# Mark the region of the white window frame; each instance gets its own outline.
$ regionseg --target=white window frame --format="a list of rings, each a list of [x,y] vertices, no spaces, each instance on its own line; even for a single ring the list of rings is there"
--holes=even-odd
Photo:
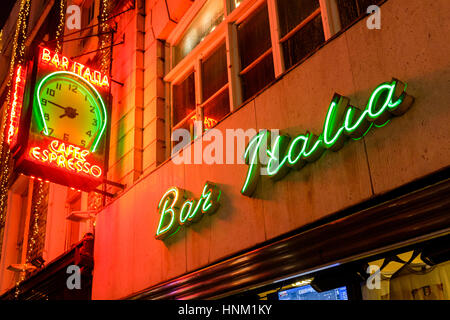
[[[166,42],[170,45],[168,63],[170,64],[169,71],[164,78],[165,82],[170,83],[170,114],[173,114],[173,86],[181,82],[193,71],[195,79],[196,115],[202,119],[199,123],[203,124],[202,107],[226,88],[221,89],[206,101],[202,103],[201,74],[201,60],[207,58],[225,39],[228,69],[228,82],[230,113],[238,109],[243,103],[240,75],[242,73],[238,49],[237,26],[244,21],[266,2],[267,4],[272,46],[270,50],[273,55],[275,78],[278,78],[286,72],[283,56],[280,34],[276,0],[245,0],[231,12],[231,0],[224,0],[224,20],[189,53],[173,67],[173,60],[174,48],[199,12],[207,0],[196,0],[169,36]],[[325,38],[325,42],[340,30],[340,23],[336,0],[318,0],[320,7],[287,35],[292,35],[320,13],[322,17],[322,22]],[[172,117],[169,122],[171,131],[180,127],[186,118],[173,127]],[[245,69],[249,69],[267,55],[263,54]],[[203,128],[193,128],[197,132],[203,132]]]

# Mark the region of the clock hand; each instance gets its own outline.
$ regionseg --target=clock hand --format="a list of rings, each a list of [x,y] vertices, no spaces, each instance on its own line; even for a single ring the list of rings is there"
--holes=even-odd
[[[65,116],[68,116],[70,118],[75,118],[78,114],[77,110],[73,108],[69,107],[63,107],[60,105],[48,100],[48,102],[62,109],[64,109],[65,113],[59,117],[62,118]]]
[[[61,108],[65,110],[66,110],[66,108],[61,106],[60,105],[53,102],[49,100],[48,101],[48,102],[56,106],[57,107]]]

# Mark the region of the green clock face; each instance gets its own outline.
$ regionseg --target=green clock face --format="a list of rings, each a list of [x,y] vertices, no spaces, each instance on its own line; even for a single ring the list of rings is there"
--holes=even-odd
[[[89,149],[94,152],[97,147],[106,127],[106,111],[105,106],[97,90],[83,78],[75,74],[68,72],[61,71],[52,73],[44,77],[38,85],[36,94],[38,110],[37,114],[41,130],[43,134]]]

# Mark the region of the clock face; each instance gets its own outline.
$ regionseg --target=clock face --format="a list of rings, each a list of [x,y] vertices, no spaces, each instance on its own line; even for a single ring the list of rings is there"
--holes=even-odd
[[[36,94],[37,104],[39,108],[38,117],[41,121],[41,132],[46,135],[89,149],[93,152],[97,148],[101,137],[104,133],[106,125],[106,110],[103,102],[99,94],[95,88],[84,79],[73,73],[60,71],[52,73],[43,78],[38,85]]]

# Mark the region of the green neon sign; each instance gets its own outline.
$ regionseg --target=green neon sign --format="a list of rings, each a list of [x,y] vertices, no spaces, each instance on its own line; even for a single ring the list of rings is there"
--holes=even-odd
[[[205,214],[212,214],[216,212],[220,204],[221,191],[214,183],[207,182],[203,189],[200,199],[187,198],[187,192],[184,190],[176,187],[172,187],[167,190],[161,199],[158,205],[158,211],[160,215],[160,218],[155,236],[156,239],[163,240],[177,233],[182,226],[187,226],[200,220]]]
[[[327,150],[337,151],[342,148],[348,139],[358,140],[363,138],[373,126],[382,127],[388,124],[392,116],[399,116],[405,113],[414,102],[414,98],[406,93],[406,84],[394,78],[391,82],[387,82],[380,85],[373,91],[364,110],[359,109],[349,104],[350,99],[335,93],[330,104],[324,121],[322,133],[318,136],[308,132],[292,139],[286,135],[277,136],[271,147],[267,147],[271,140],[270,132],[266,130],[261,131],[251,139],[244,153],[245,162],[249,167],[241,192],[244,196],[251,196],[254,192],[260,178],[262,165],[260,158],[264,157],[267,161],[266,169],[268,176],[275,180],[283,178],[292,168],[299,170],[309,162],[314,162]]]

